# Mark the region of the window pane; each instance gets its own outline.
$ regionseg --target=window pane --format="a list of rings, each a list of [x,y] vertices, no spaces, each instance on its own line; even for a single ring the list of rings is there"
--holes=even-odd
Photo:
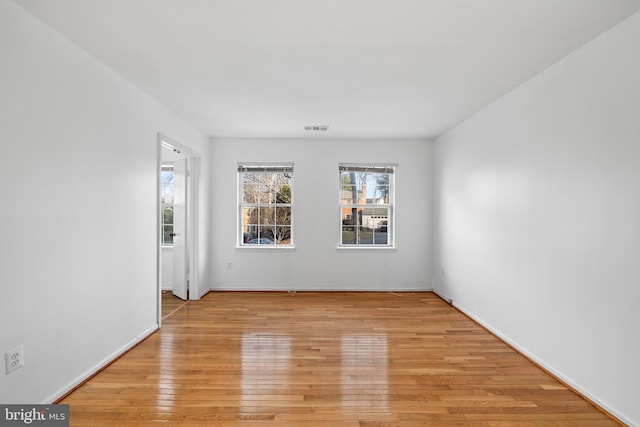
[[[287,175],[281,174],[278,179],[276,186],[275,203],[285,203],[289,204],[292,200],[291,187],[291,177]]]
[[[259,208],[254,207],[250,207],[248,208],[243,208],[242,211],[242,222],[243,226],[246,225],[251,225],[258,224],[259,212]]]
[[[259,225],[275,225],[275,207],[263,206],[259,208]]]
[[[356,191],[356,186],[346,184],[342,186],[341,193],[341,204],[353,204],[358,203],[358,195]]]
[[[389,195],[390,175],[387,173],[378,173],[376,174],[372,174],[372,180],[374,184],[374,189],[373,194],[370,196],[375,199],[375,203],[389,203]]]
[[[276,238],[275,237],[275,226],[269,225],[271,226],[262,226],[261,233],[261,237],[264,241],[263,240],[263,244],[271,244],[275,243]]]
[[[174,176],[173,175],[173,171],[171,170],[163,170],[161,173],[161,183],[165,185],[168,184],[173,183]]]
[[[259,173],[255,172],[246,172],[242,173],[242,183],[243,185],[258,184],[259,182]]]
[[[388,204],[389,202],[389,186],[387,185],[378,185],[374,194],[374,199],[375,197],[374,203],[379,204]]]
[[[259,199],[259,174],[255,173],[244,173],[242,179],[242,201],[245,203],[257,203]]]
[[[346,207],[341,209],[342,225],[359,225],[361,222],[362,214],[362,210],[355,207]]]
[[[169,204],[173,203],[174,197],[174,188],[173,184],[167,184],[169,185],[165,185],[162,187],[161,202],[164,203],[169,203]]]
[[[266,245],[273,245],[274,243],[273,234],[274,236],[273,227],[271,226],[257,226],[257,237],[252,239],[248,242],[249,244]]]
[[[386,228],[382,229],[373,229],[365,227],[359,227],[358,237],[359,239],[359,244],[364,245],[386,245],[388,240],[387,239],[387,233]]]
[[[174,188],[173,184],[166,184],[168,185],[163,185],[161,189],[161,202],[164,203],[169,203],[169,204],[173,203],[174,195]]]
[[[374,244],[379,245],[387,245],[388,243],[388,226],[389,225],[385,224],[384,225],[380,225],[378,228],[374,229]]]
[[[341,244],[345,245],[352,244],[356,244],[356,238],[355,227],[351,226],[344,226],[343,224],[342,228],[341,239]]]
[[[352,204],[361,203],[366,203],[363,199],[363,188],[362,184],[361,173],[351,172],[341,172],[341,199],[343,203],[348,203]]]
[[[373,229],[378,228],[380,224],[384,221],[388,221],[388,211],[389,211],[387,207],[368,207],[361,209],[361,224],[365,227]]]
[[[260,173],[260,193],[258,203],[274,203],[275,198],[274,193],[274,173],[270,172]]]
[[[173,244],[173,238],[172,234],[173,232],[173,228],[172,224],[167,226],[163,226],[163,238],[162,243],[166,245],[170,245]]]
[[[281,183],[277,186],[276,193],[276,198],[275,202],[278,203],[291,203],[291,187],[289,184]]]
[[[385,207],[372,207],[362,209],[361,226],[359,236],[360,240],[359,243],[362,244],[386,245],[388,241],[389,215],[389,209]]]
[[[363,245],[369,245],[373,244],[373,233],[371,229],[364,227],[357,227],[357,234],[358,244]]]
[[[165,206],[163,209],[163,213],[162,220],[164,225],[172,225],[173,223],[173,206]]]
[[[276,226],[274,230],[275,234],[274,235],[276,244],[281,245],[291,245],[291,226]]]
[[[261,185],[260,187],[260,191],[258,195],[258,198],[257,203],[265,204],[269,204],[274,203],[274,194],[273,189],[271,186]]]
[[[257,203],[259,199],[259,185],[256,183],[244,183],[243,186],[243,192],[242,201],[245,203]]]
[[[160,187],[161,195],[160,193],[162,203],[173,203],[174,184],[173,181],[174,178],[173,171],[164,171],[164,169],[161,173],[161,183]]]
[[[275,224],[278,225],[285,225],[290,226],[291,224],[291,207],[287,206],[283,206],[281,207],[277,207],[276,210]]]
[[[257,238],[258,234],[258,226],[256,225],[244,225],[242,228],[242,243],[245,244],[249,244],[249,242],[253,239]]]
[[[389,186],[390,174],[386,173],[354,172],[340,172],[341,179],[340,190],[340,199],[342,204],[374,204],[389,203]]]

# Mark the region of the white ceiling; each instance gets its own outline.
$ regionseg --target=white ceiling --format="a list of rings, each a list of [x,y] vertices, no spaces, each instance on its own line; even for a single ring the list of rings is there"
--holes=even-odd
[[[16,2],[210,136],[217,137],[315,137],[303,129],[305,125],[330,125],[330,131],[318,133],[325,137],[433,138],[640,9],[640,0],[212,0],[15,0]]]

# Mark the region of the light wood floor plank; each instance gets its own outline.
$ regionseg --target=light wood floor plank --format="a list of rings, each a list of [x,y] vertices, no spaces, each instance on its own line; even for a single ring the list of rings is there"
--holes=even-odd
[[[513,426],[603,427],[620,425],[432,293],[414,293],[297,292],[223,292],[207,294],[200,302],[182,302],[168,293],[163,295],[164,327],[61,401],[71,405],[71,426],[117,425],[122,426],[166,425],[187,426],[316,427],[451,426],[493,427]]]

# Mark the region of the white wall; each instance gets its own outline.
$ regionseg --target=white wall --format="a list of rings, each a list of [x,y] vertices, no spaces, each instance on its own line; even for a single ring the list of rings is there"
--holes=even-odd
[[[640,320],[640,45],[640,14],[636,14],[436,140],[436,237],[435,288],[454,303],[629,424],[640,425],[640,343],[637,330]]]
[[[3,230],[0,251],[0,354],[20,344],[24,345],[25,366],[9,375],[0,374],[0,403],[50,402],[111,357],[156,327],[157,299],[157,197],[158,131],[199,151],[208,160],[209,139],[9,0],[0,0],[0,137],[3,163],[0,173],[4,206],[0,213]],[[199,273],[206,282],[206,266]]]
[[[212,211],[213,278],[212,289],[313,290],[417,290],[431,289],[432,225],[432,143],[428,141],[391,141],[306,139],[302,140],[231,140],[213,140],[212,153],[212,186],[214,207]],[[396,249],[343,250],[337,249],[339,233],[338,190],[338,166],[339,162],[390,162],[398,164],[396,175]],[[258,162],[263,161],[294,162],[294,216],[295,250],[236,248],[237,234],[237,162]],[[232,269],[227,268],[227,262],[232,262]]]

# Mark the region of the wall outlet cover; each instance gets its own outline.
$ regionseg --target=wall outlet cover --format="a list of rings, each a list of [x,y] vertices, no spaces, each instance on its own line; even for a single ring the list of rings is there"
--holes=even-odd
[[[23,345],[20,345],[10,350],[5,353],[5,362],[6,374],[9,374],[21,367],[24,366],[24,352]]]

